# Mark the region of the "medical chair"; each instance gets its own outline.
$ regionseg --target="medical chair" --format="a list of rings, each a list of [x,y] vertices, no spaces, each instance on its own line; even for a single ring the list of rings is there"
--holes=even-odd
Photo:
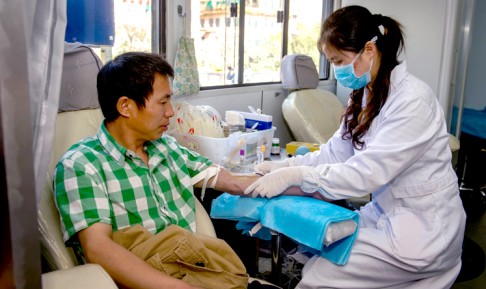
[[[118,288],[112,279],[101,266],[93,264],[86,264],[74,253],[72,249],[65,246],[62,236],[59,214],[55,205],[53,195],[53,172],[58,161],[71,145],[84,137],[96,135],[103,119],[102,113],[97,100],[96,83],[96,76],[102,63],[88,46],[66,44],[63,67],[63,72],[59,105],[59,111],[57,117],[51,159],[44,188],[41,195],[41,200],[38,213],[38,228],[41,234],[41,249],[44,271],[48,271],[42,275],[43,289],[63,289],[67,288],[74,289],[103,289]],[[209,216],[200,202],[196,198],[196,224],[198,233],[216,237],[216,233]],[[256,279],[250,278],[250,282]]]
[[[284,57],[281,62],[281,68],[282,86],[290,92],[282,104],[282,110],[283,116],[296,141],[316,143],[326,143],[327,141],[339,127],[341,116],[344,110],[343,106],[335,94],[329,91],[322,90],[317,88],[319,84],[319,76],[315,65],[312,59],[308,56],[300,54],[291,54]]]
[[[51,159],[47,172],[47,178],[42,192],[38,214],[38,228],[41,234],[41,249],[43,264],[43,271],[42,280],[43,288],[49,289],[58,288],[118,288],[101,266],[92,264],[82,265],[82,261],[77,258],[73,251],[65,246],[62,237],[59,215],[53,199],[53,173],[55,165],[62,155],[72,144],[85,137],[95,135],[103,119],[97,100],[96,83],[96,76],[102,63],[91,49],[78,43],[72,44],[66,43],[65,48],[59,105],[59,110],[56,121],[55,132],[52,146]]]

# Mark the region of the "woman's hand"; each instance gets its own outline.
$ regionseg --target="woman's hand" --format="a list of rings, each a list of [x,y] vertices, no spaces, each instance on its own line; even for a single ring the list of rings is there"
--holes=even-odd
[[[254,169],[255,173],[262,175],[264,175],[268,173],[284,167],[289,167],[290,165],[289,159],[283,159],[285,160],[277,161],[265,161],[256,165],[255,165]]]
[[[270,198],[281,194],[289,188],[293,186],[301,186],[303,175],[308,172],[314,170],[313,168],[305,166],[297,166],[293,167],[284,167],[270,172],[266,174],[249,186],[244,192],[244,194],[251,194],[253,198],[258,196]]]

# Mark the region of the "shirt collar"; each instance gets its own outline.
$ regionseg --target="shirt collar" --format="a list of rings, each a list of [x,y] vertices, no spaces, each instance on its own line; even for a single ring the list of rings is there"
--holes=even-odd
[[[99,130],[97,134],[97,138],[98,138],[102,146],[109,155],[116,161],[121,164],[123,164],[125,160],[125,154],[126,154],[128,150],[117,142],[116,141],[111,135],[108,131],[105,125],[104,121],[103,121]]]
[[[153,155],[156,154],[160,154],[160,153],[165,155],[167,151],[167,142],[165,138],[165,133],[161,138],[154,141],[147,142],[145,146],[146,150],[148,153]]]
[[[103,122],[97,134],[97,136],[101,144],[107,153],[112,156],[113,159],[120,164],[123,165],[126,157],[134,157],[129,155],[134,153],[130,151],[115,140],[108,131],[106,127],[104,122]],[[167,150],[165,136],[164,134],[160,139],[154,141],[150,141],[145,144],[145,149],[149,154],[149,156],[157,156],[157,160],[153,160],[157,163],[167,154]]]

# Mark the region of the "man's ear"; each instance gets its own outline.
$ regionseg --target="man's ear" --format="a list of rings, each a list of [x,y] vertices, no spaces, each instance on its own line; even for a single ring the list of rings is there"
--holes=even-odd
[[[131,103],[131,99],[125,96],[123,96],[118,99],[117,104],[116,106],[119,113],[122,117],[128,117],[131,115],[130,108]]]

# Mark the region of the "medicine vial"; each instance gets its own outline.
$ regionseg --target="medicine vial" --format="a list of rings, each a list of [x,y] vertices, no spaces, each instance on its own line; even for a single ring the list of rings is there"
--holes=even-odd
[[[258,146],[257,149],[257,164],[262,163],[264,161],[265,149],[265,145],[261,145],[263,146]]]
[[[272,139],[271,154],[274,155],[280,155],[280,149],[279,138],[274,138]]]
[[[245,151],[244,149],[240,149],[240,154],[239,152],[240,158],[240,165],[243,165],[245,161]]]

